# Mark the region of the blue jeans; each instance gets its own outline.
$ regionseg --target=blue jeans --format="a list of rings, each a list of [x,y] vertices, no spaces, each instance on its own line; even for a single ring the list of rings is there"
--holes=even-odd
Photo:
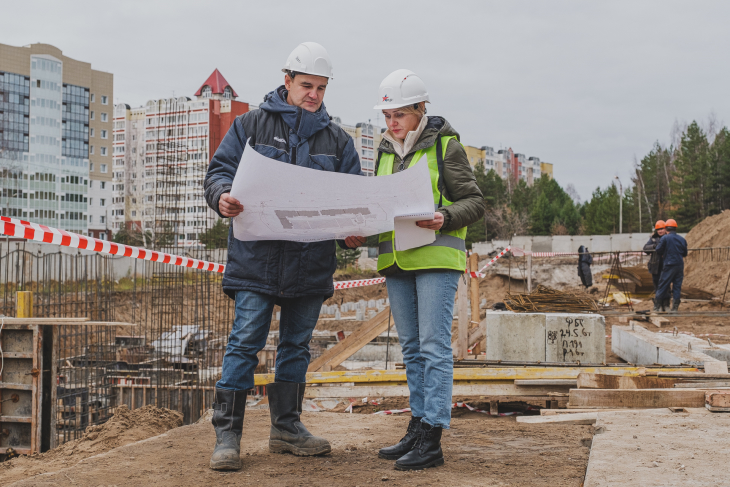
[[[451,333],[455,295],[462,272],[445,270],[441,271],[414,271],[387,277],[386,281],[392,312],[402,349],[410,395],[410,408],[413,416],[422,417],[422,421],[430,425],[448,429],[450,425],[453,378],[453,359],[451,343]]]
[[[659,299],[668,299],[670,294],[669,289],[671,283],[672,291],[672,296],[675,302],[680,302],[681,290],[684,274],[684,265],[664,265],[662,271],[656,295]]]
[[[259,362],[257,354],[265,346],[271,322],[272,314],[277,297],[251,291],[237,291],[235,298],[235,318],[223,361],[221,380],[215,385],[219,388],[233,390],[247,390],[254,387],[254,371]],[[307,296],[298,298],[280,298],[281,310],[279,329],[279,342],[275,367],[275,381],[302,383],[306,381],[306,373],[310,359],[309,345],[325,296]]]

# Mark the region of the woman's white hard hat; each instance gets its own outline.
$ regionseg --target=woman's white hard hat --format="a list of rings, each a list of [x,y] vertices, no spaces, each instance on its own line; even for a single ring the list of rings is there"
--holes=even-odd
[[[381,83],[378,92],[378,102],[373,109],[394,109],[422,102],[430,102],[428,92],[424,83],[418,75],[411,71],[406,69],[399,69],[389,74]]]
[[[284,72],[291,71],[300,73],[326,77],[334,80],[331,61],[325,48],[320,44],[313,42],[304,42],[297,46],[288,57],[285,66],[282,70]]]

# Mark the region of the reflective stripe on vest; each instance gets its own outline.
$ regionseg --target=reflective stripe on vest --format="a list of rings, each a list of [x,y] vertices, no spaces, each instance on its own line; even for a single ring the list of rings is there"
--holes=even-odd
[[[465,241],[467,228],[465,227],[457,230],[443,233],[437,232],[435,241],[428,245],[404,251],[393,251],[393,232],[387,232],[379,235],[379,242],[378,271],[396,264],[402,269],[407,270],[430,269],[452,269],[462,271],[466,268],[466,250]],[[453,203],[443,198],[438,188],[439,174],[438,170],[437,143],[428,148],[417,151],[412,158],[412,163],[421,163],[421,157],[425,154],[429,168],[435,207],[437,210],[439,205],[448,206]],[[377,176],[391,175],[396,155],[383,153],[380,158]],[[442,158],[449,142],[454,136],[446,136],[441,138]]]

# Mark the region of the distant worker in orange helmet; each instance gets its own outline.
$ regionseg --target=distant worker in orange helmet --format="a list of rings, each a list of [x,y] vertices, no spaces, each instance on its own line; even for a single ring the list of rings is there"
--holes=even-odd
[[[656,296],[654,310],[657,311],[656,304],[656,300],[669,299],[669,289],[671,284],[673,301],[670,312],[677,313],[680,302],[681,288],[684,275],[684,263],[683,258],[687,256],[688,252],[686,239],[676,233],[677,227],[676,220],[670,219],[665,222],[666,233],[660,240],[656,248],[656,252],[663,260],[663,267]]]
[[[655,225],[654,232],[648,242],[644,245],[643,249],[646,254],[650,256],[648,265],[648,269],[652,276],[655,294],[654,303],[654,311],[668,311],[669,301],[659,302],[657,292],[663,265],[663,260],[655,250],[662,236],[666,233],[664,220],[658,220]]]

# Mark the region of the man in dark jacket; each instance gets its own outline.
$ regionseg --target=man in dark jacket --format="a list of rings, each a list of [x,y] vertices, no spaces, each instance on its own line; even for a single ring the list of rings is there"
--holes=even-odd
[[[662,236],[666,233],[664,221],[660,220],[655,223],[655,230],[650,239],[643,248],[644,252],[650,256],[648,264],[648,269],[652,277],[655,295],[654,302],[654,312],[665,311],[669,301],[660,301],[658,298],[658,291],[659,283],[663,266],[663,258],[656,252],[656,248]]]
[[[266,345],[274,305],[281,305],[281,312],[274,383],[267,384],[271,421],[270,452],[291,452],[297,455],[316,455],[331,452],[327,439],[312,436],[300,421],[306,374],[310,359],[309,344],[323,301],[334,294],[333,275],[336,268],[335,241],[304,243],[281,241],[238,241],[233,236],[231,227],[228,243],[228,260],[222,283],[224,292],[235,300],[235,318],[223,362],[221,379],[216,385],[213,422],[217,441],[210,463],[211,469],[241,469],[240,446],[247,392],[254,387],[254,371],[258,363],[257,353]],[[248,140],[254,150],[270,158],[310,169],[361,175],[360,161],[351,137],[338,126],[332,123],[322,102],[332,71],[328,53],[318,44],[309,42],[300,45],[290,55],[285,67],[285,84],[268,94],[259,108],[236,118],[212,159],[204,182],[206,202],[222,217],[234,217],[246,209],[229,194],[238,165]],[[349,237],[345,242],[348,247],[357,247],[365,241],[358,237]],[[261,177],[276,177],[276,166],[272,164],[272,172]]]
[[[586,289],[592,286],[592,279],[591,266],[593,262],[593,259],[587,248],[583,246],[579,246],[579,251],[578,274],[580,278],[582,283]]]
[[[677,224],[675,220],[671,219],[666,221],[666,233],[661,239],[655,250],[659,256],[663,258],[663,267],[657,293],[657,298],[661,300],[669,299],[669,288],[671,283],[673,300],[670,312],[677,312],[680,302],[681,290],[684,274],[684,263],[683,259],[688,253],[686,240],[682,237],[676,234]]]

